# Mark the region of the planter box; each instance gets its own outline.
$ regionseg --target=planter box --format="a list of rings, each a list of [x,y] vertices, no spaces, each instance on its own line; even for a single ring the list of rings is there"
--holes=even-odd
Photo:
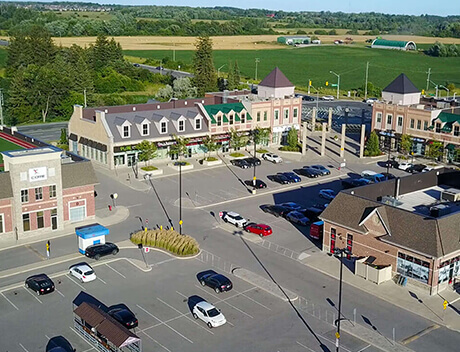
[[[211,166],[218,165],[222,164],[222,160],[220,158],[219,160],[213,161],[209,161],[205,160],[203,161],[203,165],[207,166]]]
[[[238,157],[234,157],[229,154],[228,153],[227,158],[230,160],[234,160],[247,158],[249,156],[245,155]]]
[[[139,175],[142,177],[144,177],[144,175],[148,175],[147,174],[153,177],[154,176],[162,175],[163,173],[163,169],[159,169],[150,171],[146,171],[141,169],[139,169]]]
[[[185,165],[181,167],[181,170],[184,171],[190,170],[194,168],[194,165],[192,164],[188,164],[190,165]],[[179,171],[179,166],[174,165],[174,163],[170,163],[169,165],[168,163],[168,166],[177,171]]]

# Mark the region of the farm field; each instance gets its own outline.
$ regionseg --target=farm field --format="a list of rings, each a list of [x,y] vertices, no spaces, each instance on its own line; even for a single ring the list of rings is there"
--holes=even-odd
[[[195,37],[181,37],[149,36],[120,36],[114,38],[120,44],[124,50],[173,50],[194,50]],[[248,35],[246,36],[222,36],[212,37],[214,50],[248,50],[271,49],[285,49],[285,45],[277,44],[276,41],[278,35]],[[436,41],[460,44],[460,38],[440,38],[416,36],[386,35],[383,38],[393,40],[412,40],[417,44],[432,44]],[[52,38],[56,44],[68,47],[74,44],[84,47],[95,42],[96,37],[66,37],[58,38]],[[344,35],[324,36],[317,36],[324,43],[331,43],[337,39],[344,39],[351,36],[357,43],[364,43],[366,39],[374,39],[376,36]]]
[[[369,62],[369,81],[382,88],[389,84],[393,78],[403,72],[410,78],[419,89],[426,88],[427,69],[431,68],[431,80],[436,83],[441,84],[448,82],[460,87],[460,58],[434,58],[420,53],[341,46],[319,46],[321,47],[287,48],[279,50],[214,50],[214,59],[216,68],[237,59],[242,75],[254,78],[255,70],[255,58],[259,58],[258,71],[258,80],[266,75],[277,65],[296,86],[306,86],[310,78],[313,85],[318,87],[325,86],[325,82],[336,83],[336,77],[328,72],[332,70],[341,76],[341,89],[345,90],[359,87],[364,83],[366,62]],[[125,55],[144,58],[162,59],[166,57],[172,58],[172,50],[124,50]],[[176,60],[190,63],[193,56],[193,51],[176,51]],[[228,66],[222,68],[222,72],[226,70]]]

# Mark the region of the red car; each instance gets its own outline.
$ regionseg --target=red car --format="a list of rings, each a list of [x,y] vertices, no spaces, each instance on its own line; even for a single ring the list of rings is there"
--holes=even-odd
[[[244,226],[244,230],[248,232],[250,232],[260,236],[261,237],[267,236],[272,234],[272,230],[270,226],[263,224],[249,223]]]

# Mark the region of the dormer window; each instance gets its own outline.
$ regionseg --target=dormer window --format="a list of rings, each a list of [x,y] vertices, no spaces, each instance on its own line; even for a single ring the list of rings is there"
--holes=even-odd
[[[149,126],[146,122],[145,124],[142,124],[142,135],[145,136],[149,135]]]
[[[167,123],[166,121],[162,121],[160,125],[160,133],[162,134],[166,134],[167,132]]]
[[[246,120],[246,115],[243,111],[241,114],[241,123],[244,124]]]
[[[178,123],[178,131],[180,132],[184,132],[185,130],[185,121],[183,120],[179,120]]]
[[[201,129],[201,120],[202,119],[198,118],[196,119],[195,120],[195,129],[197,130]]]
[[[217,116],[217,126],[222,126],[222,116],[218,115],[220,116]]]
[[[130,136],[130,126],[128,125],[124,125],[123,128],[123,138],[129,138]]]
[[[231,114],[229,116],[229,124],[232,125],[233,125],[234,121],[234,116],[235,115]]]

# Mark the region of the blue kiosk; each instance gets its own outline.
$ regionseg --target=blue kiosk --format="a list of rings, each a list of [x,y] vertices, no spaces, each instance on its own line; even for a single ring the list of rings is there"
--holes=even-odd
[[[76,236],[77,234],[79,252],[82,254],[85,254],[85,250],[88,246],[96,244],[105,244],[105,236],[109,234],[109,229],[99,224],[92,224],[75,228]]]

